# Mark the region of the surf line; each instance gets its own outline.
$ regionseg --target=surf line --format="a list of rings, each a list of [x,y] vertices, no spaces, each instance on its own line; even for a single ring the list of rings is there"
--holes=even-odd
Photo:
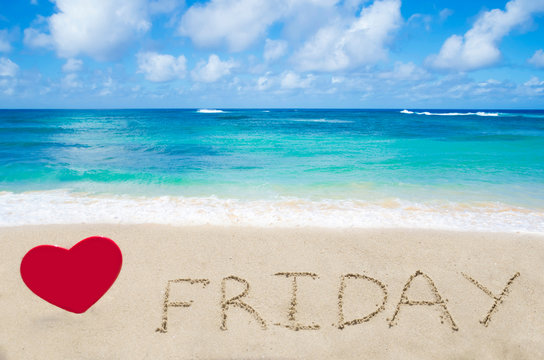
[[[347,326],[353,326],[365,323],[369,321],[385,310],[389,298],[386,284],[379,280],[365,275],[349,273],[340,276],[337,307],[337,323],[332,325],[341,331]],[[386,319],[390,328],[398,324],[401,314],[406,306],[419,306],[438,309],[441,323],[448,323],[452,331],[458,331],[459,327],[454,320],[447,306],[447,299],[443,298],[431,277],[419,270],[410,276],[402,289],[400,298],[395,307],[392,317]],[[270,325],[251,305],[244,301],[250,291],[250,285],[248,281],[238,276],[230,275],[222,279],[220,288],[221,294],[220,310],[221,314],[220,329],[224,331],[228,330],[229,310],[233,308],[242,309],[251,315],[262,330],[267,330]],[[374,310],[355,319],[345,319],[345,312],[346,306],[344,296],[346,288],[354,281],[364,281],[380,289],[383,297],[378,301]],[[298,283],[303,279],[319,280],[319,276],[315,273],[307,272],[277,272],[274,276],[284,277],[291,282],[291,298],[286,321],[272,324],[294,331],[309,330],[318,330],[322,327],[316,323],[302,324],[297,319],[297,314],[299,310],[297,298],[298,294]],[[210,279],[201,279],[182,278],[167,281],[162,308],[162,322],[155,332],[168,333],[168,314],[169,308],[176,307],[190,308],[194,300],[178,301],[171,301],[170,292],[172,286],[178,284],[198,285],[205,289],[210,283]],[[517,271],[507,282],[505,286],[499,294],[494,293],[475,279],[465,273],[461,273],[462,277],[479,289],[494,301],[484,318],[478,321],[487,328],[493,316],[511,290],[511,286],[520,275]],[[408,293],[411,286],[419,278],[429,292],[431,300],[424,300],[411,298]],[[227,288],[235,283],[238,287],[242,285],[243,289],[240,293],[232,297],[227,297]]]

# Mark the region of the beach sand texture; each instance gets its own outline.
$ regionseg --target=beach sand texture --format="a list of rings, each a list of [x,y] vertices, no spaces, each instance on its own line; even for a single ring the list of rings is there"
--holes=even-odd
[[[544,239],[537,235],[416,230],[298,229],[218,227],[173,227],[160,225],[42,225],[0,228],[0,277],[2,281],[0,292],[0,359],[257,359],[544,359]],[[93,235],[107,236],[117,242],[123,253],[123,268],[113,287],[86,313],[78,315],[57,308],[36,297],[22,282],[19,272],[20,260],[29,249],[40,244],[54,244],[69,248],[82,239]],[[165,312],[165,292],[168,286],[168,298]]]

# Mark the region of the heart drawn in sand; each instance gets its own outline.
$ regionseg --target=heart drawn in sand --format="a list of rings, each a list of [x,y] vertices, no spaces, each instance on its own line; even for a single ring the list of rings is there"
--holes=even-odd
[[[95,236],[84,239],[69,249],[50,245],[42,245],[32,248],[23,258],[20,269],[21,275],[24,282],[32,292],[48,302],[65,310],[75,313],[83,313],[99,300],[108,290],[112,286],[121,270],[122,262],[122,255],[118,245],[109,238]]]

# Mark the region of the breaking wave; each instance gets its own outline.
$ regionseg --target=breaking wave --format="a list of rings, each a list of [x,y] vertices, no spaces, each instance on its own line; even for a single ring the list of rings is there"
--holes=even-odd
[[[223,110],[213,109],[199,109],[198,108],[197,113],[224,113],[224,111]]]
[[[405,114],[413,114],[431,116],[471,116],[469,115],[478,116],[488,116],[497,117],[501,115],[500,113],[496,112],[468,112],[464,113],[456,112],[440,113],[424,111],[425,112],[415,112],[407,110],[403,110],[399,112]]]

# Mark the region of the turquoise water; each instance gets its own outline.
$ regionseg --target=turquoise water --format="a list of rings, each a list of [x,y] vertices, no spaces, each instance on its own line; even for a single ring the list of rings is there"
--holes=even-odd
[[[109,199],[149,199],[166,196],[180,200],[213,198],[217,201],[235,201],[239,207],[261,201],[298,200],[316,204],[347,201],[390,208],[424,205],[477,208],[491,206],[539,214],[544,212],[544,111],[414,110],[247,110],[199,111],[194,110],[0,110],[0,204],[16,212],[10,199],[17,195],[20,202],[29,201],[29,196],[59,194],[63,196]],[[12,218],[12,223],[24,222],[25,218]]]

